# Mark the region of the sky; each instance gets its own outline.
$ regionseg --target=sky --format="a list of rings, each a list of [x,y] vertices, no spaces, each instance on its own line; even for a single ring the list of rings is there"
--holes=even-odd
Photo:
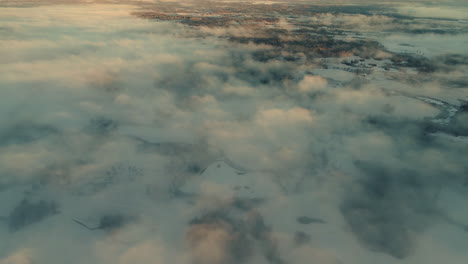
[[[468,123],[467,102],[468,41],[467,16],[463,8],[437,4],[397,5],[390,11],[372,15],[328,12],[294,18],[281,18],[276,24],[254,27],[233,24],[226,27],[192,26],[175,22],[143,19],[133,14],[143,9],[133,2],[85,4],[81,5],[50,1],[24,7],[22,1],[0,1],[0,213],[0,264],[71,263],[177,263],[184,264],[253,263],[317,263],[324,264],[359,263],[466,263],[468,255],[464,246],[468,240],[468,213],[466,209],[468,181],[467,152]],[[280,41],[302,41],[293,33],[302,24],[333,31],[334,39],[365,46],[330,56],[322,56],[261,42],[239,40],[270,37],[271,32],[278,32]],[[350,60],[358,60],[372,69],[366,75],[349,70]],[[312,32],[310,42],[321,38]],[[397,58],[403,57],[407,61],[399,65]]]

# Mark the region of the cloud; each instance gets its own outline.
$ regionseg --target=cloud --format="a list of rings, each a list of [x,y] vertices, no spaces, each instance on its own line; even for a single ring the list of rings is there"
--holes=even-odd
[[[223,17],[241,8],[259,17],[276,15],[280,19],[257,23],[253,21],[201,26],[183,21],[163,21],[139,18],[133,11],[165,9],[168,14],[187,7],[180,3],[127,2],[120,4],[101,3],[73,5],[78,1],[47,1],[26,6],[9,0],[0,9],[0,107],[0,263],[248,263],[342,263],[346,260],[361,263],[395,263],[401,260],[419,264],[440,252],[459,260],[467,257],[444,233],[458,233],[459,245],[466,242],[462,233],[467,215],[454,207],[466,202],[466,143],[466,90],[463,77],[467,69],[463,22],[428,19],[434,7],[406,9],[402,7],[348,5],[332,6],[239,4],[222,3],[212,8],[224,8]],[[424,32],[435,25],[445,32]],[[460,14],[448,7],[442,15]],[[321,219],[306,224],[296,219]],[[416,39],[410,30],[422,30]],[[197,3],[189,8],[203,8],[205,4]]]
[[[28,253],[28,250],[25,249],[15,253],[3,259],[0,259],[0,263],[11,264],[27,264],[32,263],[31,258]]]
[[[432,7],[430,6],[421,6],[414,5],[410,6],[402,6],[398,8],[400,13],[416,17],[430,17],[434,18],[457,19],[468,19],[467,12],[466,8],[457,7],[443,6]]]
[[[308,75],[310,76],[305,76],[303,80],[298,84],[298,90],[303,93],[306,93],[319,91],[325,88],[326,88],[328,83],[326,79],[320,76],[312,76]]]

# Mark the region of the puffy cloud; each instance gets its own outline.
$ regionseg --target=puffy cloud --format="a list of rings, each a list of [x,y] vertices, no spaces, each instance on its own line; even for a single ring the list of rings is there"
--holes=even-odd
[[[298,90],[303,93],[315,92],[320,91],[326,88],[328,83],[326,79],[320,76],[307,75],[304,78],[298,85]]]

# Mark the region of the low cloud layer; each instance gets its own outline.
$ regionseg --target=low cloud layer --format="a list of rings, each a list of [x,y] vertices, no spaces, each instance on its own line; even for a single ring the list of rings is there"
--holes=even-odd
[[[461,209],[467,200],[468,170],[465,160],[468,139],[467,88],[468,55],[463,44],[468,38],[465,18],[459,11],[447,8],[433,17],[434,5],[406,8],[371,6],[348,7],[340,6],[291,6],[289,12],[281,5],[271,5],[279,17],[272,17],[263,5],[240,7],[253,10],[242,19],[228,13],[221,16],[191,17],[184,8],[204,8],[150,3],[61,5],[17,6],[19,2],[9,0],[0,10],[0,204],[0,264],[65,263],[274,263],[431,263],[436,260],[462,264],[468,257],[461,245],[468,240],[468,215]],[[236,4],[208,8],[234,9]],[[441,49],[439,44],[448,41],[449,49]]]

